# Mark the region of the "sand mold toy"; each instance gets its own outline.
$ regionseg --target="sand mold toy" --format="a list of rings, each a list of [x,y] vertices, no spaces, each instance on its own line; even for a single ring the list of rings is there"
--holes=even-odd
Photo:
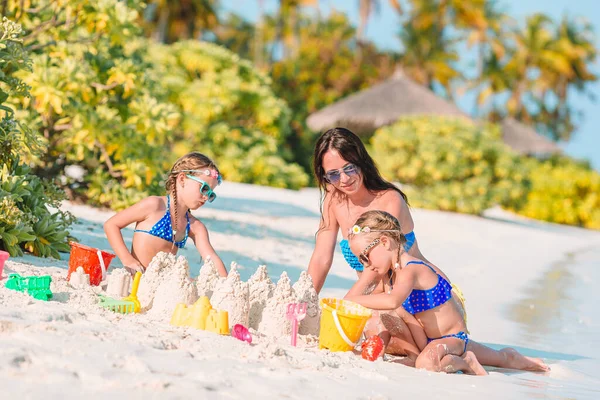
[[[229,335],[229,329],[228,312],[223,310],[217,310],[213,309],[208,296],[201,296],[194,304],[189,306],[184,303],[178,303],[172,315],[170,323],[172,326],[189,327],[201,330],[205,330],[224,335]]]
[[[40,300],[47,301],[52,297],[52,293],[50,289],[50,285],[52,280],[51,276],[47,275],[43,276],[31,276],[23,277],[19,274],[10,274],[5,286],[9,289],[21,292],[25,292],[34,298]]]

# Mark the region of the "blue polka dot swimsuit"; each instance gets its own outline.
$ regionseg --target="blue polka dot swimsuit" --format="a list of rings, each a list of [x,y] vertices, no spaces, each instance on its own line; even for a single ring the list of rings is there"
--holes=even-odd
[[[413,289],[407,299],[403,302],[402,307],[409,313],[413,315],[422,312],[430,310],[444,304],[452,298],[452,286],[447,280],[437,273],[435,269],[422,261],[410,261],[405,265],[418,264],[427,266],[434,273],[438,276],[438,282],[433,288],[425,290]],[[428,338],[426,343],[445,338],[456,338],[464,341],[464,348],[463,352],[466,351],[469,340],[468,334],[461,330],[460,332],[442,336],[438,338]],[[392,272],[390,270],[390,285],[391,287]]]
[[[136,229],[134,232],[140,232],[147,233],[151,235],[165,240],[172,243],[179,248],[183,248],[187,240],[189,233],[190,226],[190,222],[188,213],[186,213],[187,224],[184,238],[178,242],[174,242],[172,224],[171,226],[170,203],[170,199],[167,195],[167,209],[164,215],[149,231]]]
[[[423,290],[413,289],[409,296],[402,305],[405,310],[411,314],[415,314],[429,310],[439,306],[451,299],[452,295],[452,288],[450,283],[440,275],[433,268],[422,261],[411,261],[406,264],[406,266],[413,264],[421,264],[430,268],[438,277],[438,282],[432,289]]]

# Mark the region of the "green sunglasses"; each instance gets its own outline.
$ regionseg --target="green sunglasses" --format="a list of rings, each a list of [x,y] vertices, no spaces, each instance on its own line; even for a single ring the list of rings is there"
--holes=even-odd
[[[201,184],[200,189],[200,193],[205,196],[207,197],[207,202],[211,203],[215,200],[217,196],[206,182],[195,176],[194,175],[186,174],[186,177],[197,182]]]

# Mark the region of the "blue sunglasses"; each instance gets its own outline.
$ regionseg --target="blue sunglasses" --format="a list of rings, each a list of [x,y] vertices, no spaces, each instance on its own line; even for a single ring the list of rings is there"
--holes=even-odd
[[[197,182],[201,184],[200,189],[200,193],[205,196],[207,197],[207,202],[211,203],[215,200],[217,196],[206,182],[195,176],[194,175],[186,174],[186,177]]]

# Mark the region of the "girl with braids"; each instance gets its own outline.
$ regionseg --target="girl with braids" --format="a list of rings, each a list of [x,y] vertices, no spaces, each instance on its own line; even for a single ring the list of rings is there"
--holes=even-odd
[[[404,238],[403,251],[408,255],[432,265],[421,253],[413,230],[414,226],[406,195],[397,187],[383,178],[359,137],[346,128],[333,128],[322,134],[315,145],[313,164],[314,174],[322,194],[321,207],[321,222],[316,235],[316,244],[308,268],[317,292],[321,290],[332,264],[338,235],[341,230],[343,239],[339,244],[343,255],[349,266],[357,271],[358,281],[353,288],[353,293],[380,293],[382,289],[380,276],[372,269],[365,269],[359,259],[352,253],[348,240],[348,232],[360,215],[369,210],[382,210],[397,218],[402,228],[401,232]],[[382,324],[392,337],[386,348],[386,353],[409,356],[407,362],[414,362],[427,343],[423,329],[415,317],[401,306],[392,311],[380,314],[375,313],[366,330],[367,334],[379,333]],[[517,369],[536,368],[512,349],[497,351],[471,340],[468,346],[482,364],[496,367]],[[452,300],[457,303],[464,317],[464,300],[459,290],[453,285]],[[443,278],[450,283],[450,279],[442,272],[437,270]]]
[[[192,152],[178,159],[171,169],[166,182],[167,196],[151,196],[124,210],[111,217],[103,226],[110,245],[125,267],[132,272],[138,271],[143,272],[155,255],[160,252],[169,252],[176,255],[178,249],[184,247],[188,237],[192,239],[203,259],[210,257],[221,276],[227,276],[227,272],[223,263],[211,245],[207,229],[201,221],[191,215],[190,210],[198,209],[207,202],[213,202],[217,197],[213,190],[223,181],[216,165],[209,157],[197,152]],[[127,249],[120,230],[131,224],[136,223],[131,251]]]
[[[452,373],[462,371],[469,374],[487,375],[474,353],[469,348],[470,341],[465,322],[458,304],[452,299],[451,286],[443,273],[436,267],[410,254],[405,250],[406,238],[397,219],[387,212],[374,210],[363,213],[355,223],[348,235],[350,248],[365,269],[372,271],[379,279],[381,289],[378,294],[365,295],[357,283],[344,298],[375,310],[394,310],[401,308],[414,316],[423,330],[426,345],[416,359],[415,367],[432,371]],[[504,349],[500,351],[512,352],[514,357],[521,357],[522,369],[541,371],[550,370],[542,360],[522,356],[513,349]],[[389,331],[382,338],[384,342],[389,341]]]

